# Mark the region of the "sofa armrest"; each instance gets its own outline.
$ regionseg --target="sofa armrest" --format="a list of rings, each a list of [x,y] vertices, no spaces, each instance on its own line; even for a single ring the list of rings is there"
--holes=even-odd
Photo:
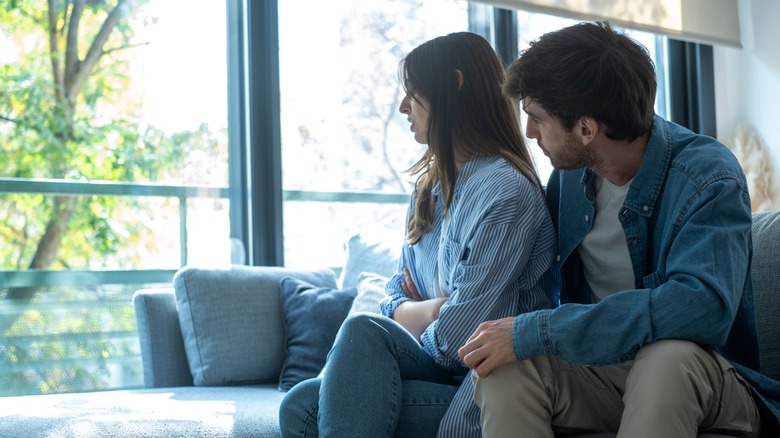
[[[173,287],[164,289],[143,289],[136,292],[133,297],[144,372],[144,385],[148,388],[183,386],[193,386],[193,380],[189,367],[179,322],[176,301]]]
[[[780,298],[777,293],[780,282],[780,248],[777,243],[780,238],[780,211],[754,212],[752,229],[754,250],[752,265],[752,277],[754,288],[754,295],[755,313],[760,353],[760,367],[761,373],[775,379],[780,379],[780,320],[778,316],[780,312]]]

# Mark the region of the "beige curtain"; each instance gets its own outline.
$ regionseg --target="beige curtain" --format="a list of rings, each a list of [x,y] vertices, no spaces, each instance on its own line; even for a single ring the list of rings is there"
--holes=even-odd
[[[664,35],[678,39],[713,45],[723,45],[741,48],[738,9],[738,0],[471,0],[503,8],[545,13],[584,21],[607,20],[618,26],[629,29],[642,30]]]

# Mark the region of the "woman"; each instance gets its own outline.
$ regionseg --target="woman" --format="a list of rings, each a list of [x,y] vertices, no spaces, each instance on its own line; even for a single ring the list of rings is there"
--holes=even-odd
[[[408,118],[416,142],[429,145],[423,157],[409,170],[418,177],[407,220],[406,238],[398,271],[388,282],[381,315],[357,314],[345,320],[330,353],[323,377],[300,383],[287,394],[279,410],[282,436],[375,437],[436,435],[441,420],[442,436],[479,434],[479,412],[473,401],[473,388],[457,352],[480,323],[554,305],[544,280],[554,256],[554,230],[546,208],[542,186],[522,137],[514,104],[500,93],[505,69],[486,39],[466,31],[436,38],[415,48],[401,63],[400,75],[406,94],[398,110]]]

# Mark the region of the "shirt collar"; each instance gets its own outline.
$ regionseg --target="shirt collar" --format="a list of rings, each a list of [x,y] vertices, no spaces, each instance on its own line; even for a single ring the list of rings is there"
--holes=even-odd
[[[668,122],[656,114],[653,120],[653,125],[640,169],[633,179],[623,205],[624,207],[634,211],[638,214],[648,217],[652,216],[655,204],[658,198],[667,175],[672,153]],[[596,174],[588,167],[583,174],[580,182],[584,187],[587,199],[592,199],[593,194],[592,185]]]

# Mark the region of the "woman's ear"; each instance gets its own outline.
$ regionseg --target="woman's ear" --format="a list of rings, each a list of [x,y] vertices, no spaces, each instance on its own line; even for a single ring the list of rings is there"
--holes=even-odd
[[[455,69],[456,79],[457,77],[458,83],[458,87],[459,91],[462,87],[463,85],[463,75],[461,70],[457,69]]]

